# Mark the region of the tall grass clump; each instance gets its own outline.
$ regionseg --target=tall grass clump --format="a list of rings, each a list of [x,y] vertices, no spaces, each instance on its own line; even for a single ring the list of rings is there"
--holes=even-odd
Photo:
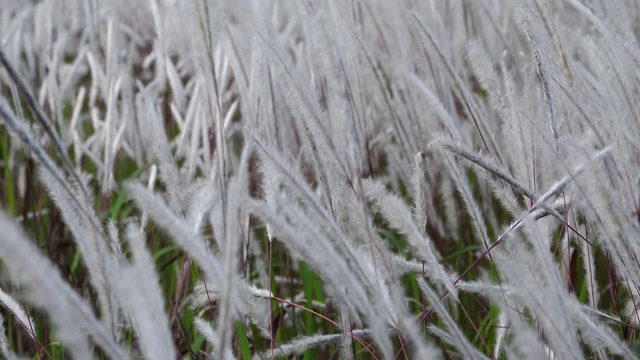
[[[639,357],[640,295],[640,8],[635,1],[449,0],[209,1],[205,0],[23,1],[0,0],[0,356],[9,359],[210,359],[440,359],[623,359]]]

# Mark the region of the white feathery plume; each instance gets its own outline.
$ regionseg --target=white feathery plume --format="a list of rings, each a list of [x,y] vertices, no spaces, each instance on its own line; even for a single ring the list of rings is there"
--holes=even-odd
[[[36,323],[33,320],[26,312],[23,307],[8,294],[1,289],[0,290],[0,303],[8,310],[12,313],[20,325],[24,328],[31,338],[36,339],[35,326]],[[3,340],[5,341],[4,346],[6,346],[6,338]],[[5,336],[3,328],[2,336]]]
[[[425,266],[433,281],[446,287],[453,296],[457,299],[457,291],[453,285],[452,280],[456,276],[452,273],[447,271],[439,262],[439,255],[433,247],[432,241],[427,237],[426,233],[422,233],[419,228],[412,219],[411,211],[408,208],[398,197],[387,192],[381,183],[366,179],[363,183],[364,192],[369,200],[374,202],[377,208],[394,229],[407,234],[407,239],[415,250],[419,259],[425,261]]]
[[[0,355],[3,355],[5,359],[10,360],[18,359],[17,358],[17,356],[10,350],[8,342],[6,335],[6,331],[4,325],[4,319],[1,314],[0,317]]]
[[[97,293],[102,313],[114,339],[119,337],[118,333],[119,311],[114,296],[112,279],[118,276],[119,268],[115,255],[108,248],[108,240],[102,229],[97,229],[92,225],[101,223],[95,213],[87,220],[82,214],[82,210],[78,208],[60,185],[46,172],[41,172],[41,178],[48,190],[51,197],[59,209],[65,221],[82,256],[83,261],[89,273],[92,286]],[[84,184],[71,184],[71,188],[75,190],[81,187],[86,187],[86,179]],[[92,204],[86,203],[84,207],[89,210]]]
[[[26,237],[14,222],[9,219],[4,213],[0,211],[0,226],[3,230],[0,236],[0,257],[11,273],[28,291],[26,301],[46,311],[58,328],[57,336],[69,349],[76,356],[80,358],[91,358],[91,352],[86,336],[91,336],[109,357],[124,359],[129,358],[127,352],[115,343],[105,325],[95,317],[90,306],[63,280],[58,270],[50,260],[41,255],[39,251]]]
[[[195,318],[194,323],[199,333],[202,334],[207,341],[213,348],[216,352],[220,347],[220,340],[216,332],[210,324],[205,320],[201,318]],[[230,348],[226,347],[220,359],[229,360],[235,359]]]
[[[176,354],[163,299],[163,295],[151,256],[145,246],[145,240],[141,229],[131,223],[126,230],[126,235],[134,262],[124,268],[119,279],[116,284],[119,294],[120,303],[126,311],[139,340],[142,352],[147,359],[174,359]]]

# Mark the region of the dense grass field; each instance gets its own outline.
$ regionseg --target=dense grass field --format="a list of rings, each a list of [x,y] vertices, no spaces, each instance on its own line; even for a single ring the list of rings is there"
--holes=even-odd
[[[637,0],[449,0],[330,0],[326,1],[248,0],[0,0],[0,354],[6,359],[527,359],[623,359],[639,357],[640,291],[640,6]]]

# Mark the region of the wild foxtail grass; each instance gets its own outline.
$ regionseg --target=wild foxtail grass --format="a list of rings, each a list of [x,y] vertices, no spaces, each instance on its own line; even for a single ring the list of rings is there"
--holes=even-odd
[[[0,1],[0,168],[0,350],[4,358],[261,358],[636,358],[640,295],[640,152],[639,9],[633,1],[396,1],[331,0],[326,2],[166,0],[66,1]]]

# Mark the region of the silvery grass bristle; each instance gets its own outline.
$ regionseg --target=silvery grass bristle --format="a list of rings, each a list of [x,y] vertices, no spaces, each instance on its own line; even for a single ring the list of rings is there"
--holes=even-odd
[[[0,302],[16,319],[22,328],[23,327],[26,331],[32,338],[36,339],[35,328],[34,329],[35,324],[34,320],[28,315],[23,307],[12,297],[1,289],[0,290]],[[8,347],[6,339],[6,335],[3,328],[2,331],[2,342],[0,345],[2,346],[2,350],[6,353],[8,352]]]
[[[9,348],[8,340],[6,336],[6,333],[4,325],[4,319],[1,315],[0,318],[0,351],[5,358],[11,360],[16,358],[16,356]]]
[[[309,358],[637,358],[640,219],[640,106],[638,12],[633,1],[599,2],[529,0],[445,1],[328,0],[324,2],[167,0],[31,1],[0,0],[0,122],[0,247],[0,260],[7,274],[0,277],[0,301],[6,311],[0,322],[0,350],[5,357],[96,358],[262,358],[299,356]]]
[[[89,304],[65,282],[53,263],[42,255],[38,249],[31,243],[19,227],[4,213],[0,213],[0,224],[3,230],[0,246],[3,262],[16,280],[29,289],[27,301],[32,304],[47,311],[58,327],[60,340],[67,345],[74,356],[89,358],[92,352],[87,339],[89,335],[110,357],[128,358],[128,352],[116,343],[103,323],[95,317]]]
[[[126,235],[133,257],[132,263],[124,266],[116,283],[114,292],[119,295],[120,302],[131,320],[131,324],[141,343],[140,347],[145,357],[151,359],[171,358],[175,357],[176,351],[171,336],[168,318],[166,313],[158,277],[151,256],[146,248],[142,230],[131,223],[126,230]]]

